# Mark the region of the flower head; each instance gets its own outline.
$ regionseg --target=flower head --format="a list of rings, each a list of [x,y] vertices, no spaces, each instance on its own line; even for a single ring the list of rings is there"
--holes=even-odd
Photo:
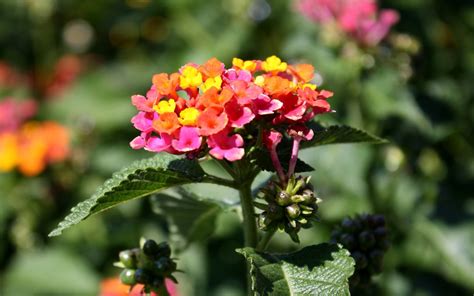
[[[130,146],[135,149],[144,149],[154,152],[166,152],[176,154],[185,154],[190,157],[208,154],[217,159],[235,161],[244,158],[247,150],[245,144],[254,145],[259,142],[257,131],[270,126],[275,126],[268,135],[280,135],[280,141],[283,134],[275,131],[288,131],[288,126],[303,126],[317,114],[332,111],[327,100],[333,93],[318,89],[311,81],[314,75],[314,66],[307,64],[289,65],[276,56],[271,56],[263,61],[234,58],[232,62],[232,68],[226,69],[223,63],[213,57],[201,65],[189,63],[182,67],[179,72],[171,74],[161,73],[153,76],[153,84],[146,97],[138,95],[132,96],[132,102],[139,112],[132,119],[133,126],[141,133],[131,141]],[[274,160],[278,158],[276,146],[266,146],[272,153]],[[267,139],[266,132],[262,139],[266,144],[271,137]],[[280,174],[283,178],[283,170],[280,166]],[[183,90],[187,95],[182,95]]]
[[[386,36],[393,25],[398,22],[399,16],[395,10],[389,9],[383,9],[379,11],[376,0],[340,0],[336,1],[332,0],[298,0],[297,5],[300,12],[313,21],[324,25],[329,24],[336,24],[339,29],[363,45],[375,46]]]

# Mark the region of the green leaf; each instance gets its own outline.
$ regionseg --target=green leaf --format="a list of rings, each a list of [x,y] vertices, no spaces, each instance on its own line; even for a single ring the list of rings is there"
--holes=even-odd
[[[347,250],[341,248],[337,245],[324,243],[317,245],[306,247],[294,253],[279,255],[274,255],[256,251],[252,248],[248,248],[238,249],[237,252],[243,255],[251,266],[252,289],[255,295],[272,295],[276,296],[297,295],[329,295],[333,296],[344,295],[350,295],[349,288],[348,279],[354,271],[354,261]]]
[[[196,161],[187,160],[173,155],[162,153],[148,159],[138,161],[116,173],[100,187],[92,197],[80,203],[71,209],[71,213],[60,223],[57,228],[50,233],[49,236],[56,236],[61,234],[63,230],[68,228],[78,223],[92,215],[131,200],[151,195],[169,187],[195,182],[203,181],[207,176]]]
[[[307,148],[319,146],[324,145],[334,144],[357,143],[368,143],[377,144],[386,143],[386,140],[370,134],[367,132],[358,129],[343,125],[335,125],[327,127],[322,127],[314,123],[309,125],[314,131],[314,136],[312,140],[301,143],[301,148]]]
[[[175,195],[161,193],[154,196],[152,200],[153,211],[158,214],[166,217],[172,238],[175,242],[180,243],[180,247],[185,248],[192,242],[205,240],[212,235],[216,227],[215,223],[218,216],[223,210],[223,206],[214,201],[209,200],[205,200],[198,196],[179,187]]]

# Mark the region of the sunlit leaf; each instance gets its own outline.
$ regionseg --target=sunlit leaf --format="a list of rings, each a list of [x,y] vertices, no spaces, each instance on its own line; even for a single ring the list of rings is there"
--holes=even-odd
[[[243,255],[251,266],[252,289],[255,295],[272,295],[276,296],[291,295],[329,295],[333,296],[344,295],[350,295],[349,288],[348,279],[354,271],[354,262],[347,250],[341,248],[336,244],[323,244],[306,247],[294,253],[278,255],[275,255],[256,251],[252,248],[248,248],[238,249],[237,252]]]
[[[187,160],[179,157],[168,154],[159,154],[154,157],[136,162],[116,173],[100,187],[92,197],[71,209],[71,213],[60,223],[57,228],[50,233],[50,237],[60,235],[62,231],[78,223],[92,215],[131,200],[151,195],[169,187],[195,182],[203,181],[207,176],[196,161]]]

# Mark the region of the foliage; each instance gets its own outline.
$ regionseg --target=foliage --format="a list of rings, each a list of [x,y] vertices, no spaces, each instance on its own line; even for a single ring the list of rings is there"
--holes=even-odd
[[[243,255],[252,267],[251,271],[252,277],[252,290],[258,295],[350,295],[349,290],[348,279],[352,274],[354,270],[354,261],[349,255],[348,251],[337,246],[338,245],[322,244],[321,245],[309,246],[291,254],[275,255],[257,252],[250,248],[238,249],[237,252]]]

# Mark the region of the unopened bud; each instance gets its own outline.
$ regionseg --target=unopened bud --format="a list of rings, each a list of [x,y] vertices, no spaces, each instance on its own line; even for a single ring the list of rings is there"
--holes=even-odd
[[[288,206],[285,208],[288,216],[292,219],[296,219],[301,213],[301,211],[298,205],[297,204],[293,204],[289,206]]]
[[[277,196],[276,198],[276,202],[281,206],[286,206],[292,203],[290,194],[285,191],[280,191]]]

